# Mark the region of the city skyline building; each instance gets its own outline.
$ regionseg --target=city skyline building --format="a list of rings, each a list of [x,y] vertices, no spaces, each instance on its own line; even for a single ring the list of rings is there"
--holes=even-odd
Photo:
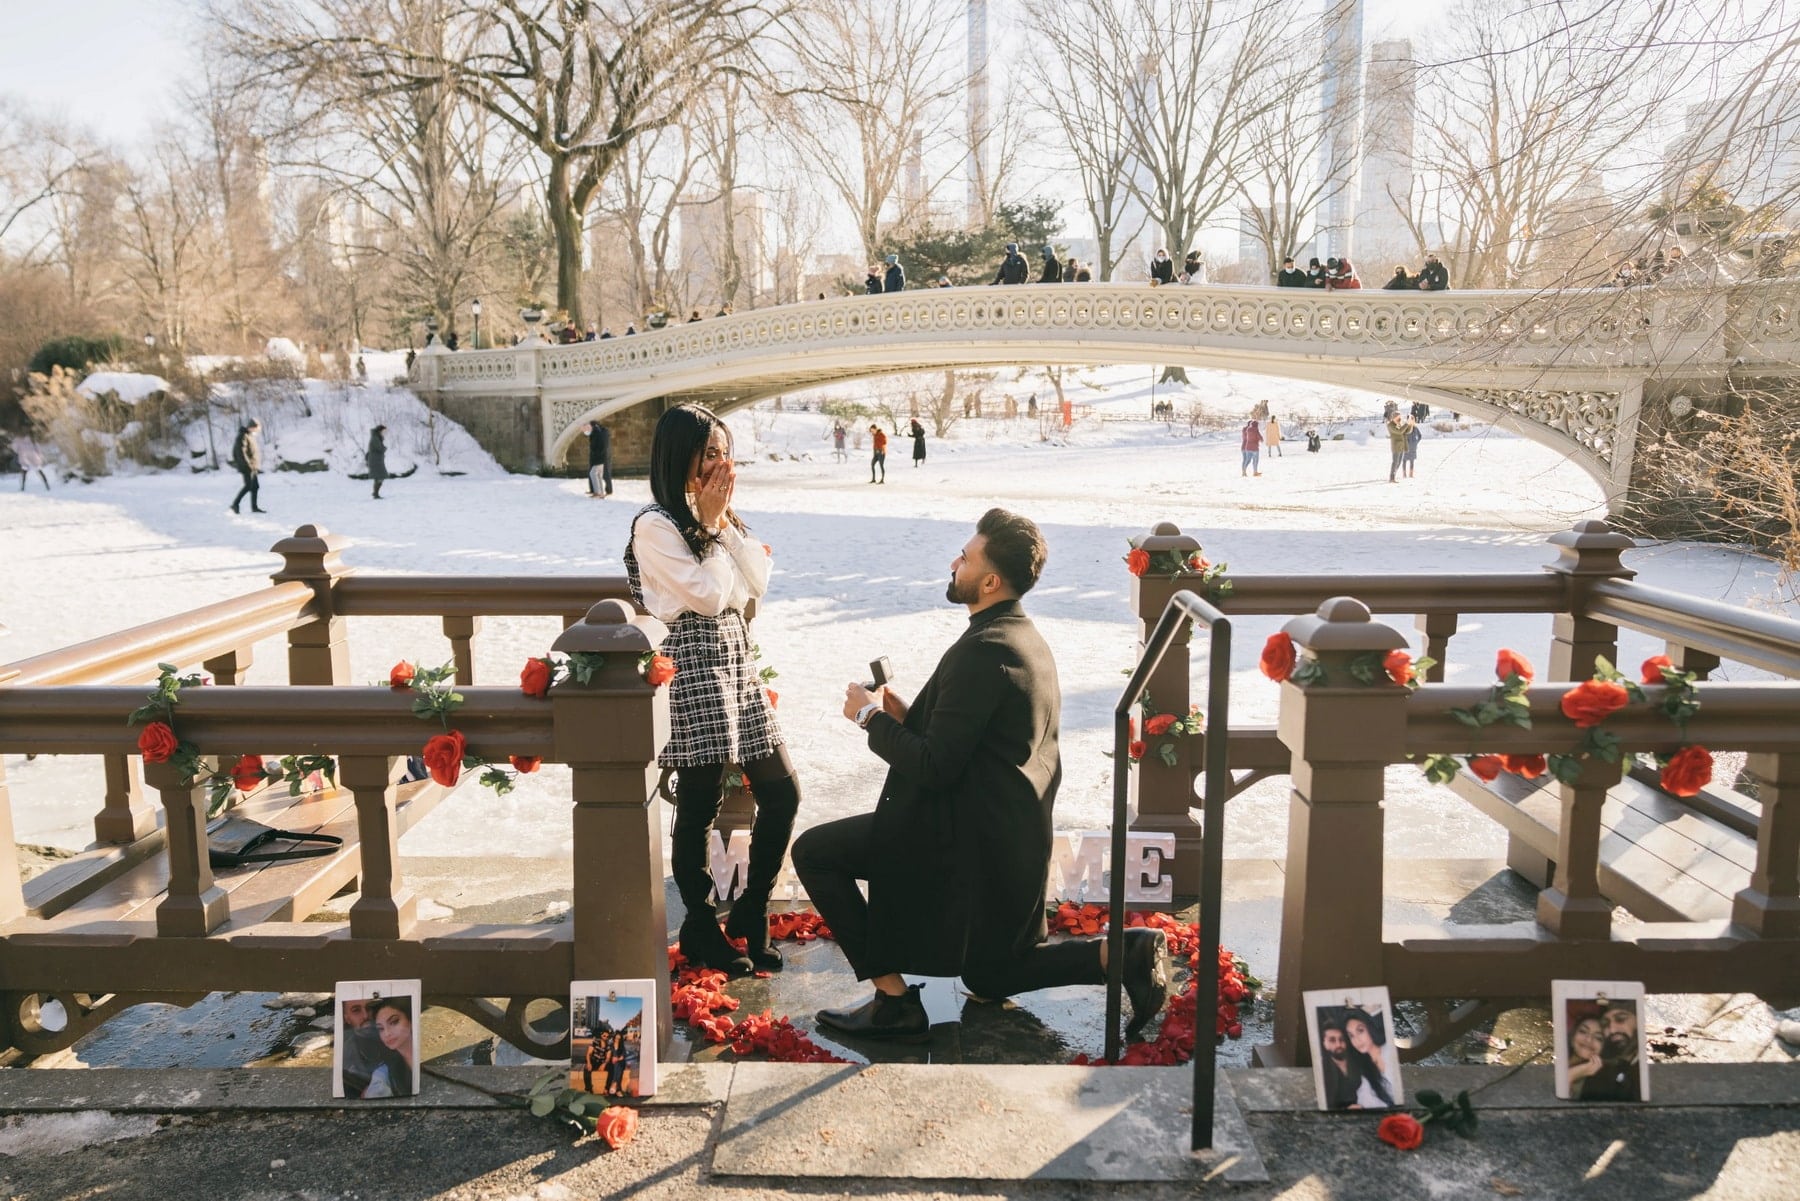
[[[1319,170],[1323,185],[1315,244],[1319,257],[1350,256],[1353,251],[1363,117],[1363,0],[1329,0],[1325,17],[1320,98],[1325,135],[1321,142]]]
[[[989,17],[987,0],[967,0],[967,125],[968,145],[967,222],[972,227],[984,226],[989,215],[987,209],[991,165],[989,143],[992,128],[989,101],[988,48]]]
[[[1416,169],[1414,140],[1417,105],[1417,65],[1409,38],[1375,42],[1369,47],[1364,87],[1362,151],[1358,200],[1353,226],[1357,257],[1372,260],[1362,265],[1373,271],[1381,264],[1412,260],[1418,249],[1409,220]]]

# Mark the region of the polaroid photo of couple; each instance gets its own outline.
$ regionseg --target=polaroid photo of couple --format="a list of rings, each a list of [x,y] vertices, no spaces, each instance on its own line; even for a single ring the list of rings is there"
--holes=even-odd
[[[1552,1004],[1556,1092],[1560,1099],[1582,1101],[1649,1101],[1650,1097],[1643,987],[1639,982],[1601,981],[1552,981]]]
[[[364,1099],[416,1096],[420,1085],[420,1040],[417,1022],[420,1009],[421,981],[415,980],[337,982],[335,987],[333,1069],[333,1097]]]
[[[569,1088],[605,1097],[636,1098],[654,1095],[657,1085],[656,981],[647,979],[580,981],[571,983]]]
[[[1382,1110],[1402,1107],[1404,1100],[1393,1022],[1393,1010],[1386,986],[1348,989],[1307,991],[1303,994],[1319,1109],[1326,1110]]]

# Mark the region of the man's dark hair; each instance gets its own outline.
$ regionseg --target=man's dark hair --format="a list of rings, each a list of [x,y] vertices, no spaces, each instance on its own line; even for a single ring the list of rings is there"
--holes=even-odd
[[[715,428],[725,428],[729,445],[730,434],[721,419],[708,408],[694,404],[680,404],[666,411],[656,424],[651,451],[650,483],[653,499],[670,515],[697,560],[718,537],[715,531],[702,529],[687,500],[687,481],[695,457],[704,451]],[[741,531],[745,528],[734,512],[727,509],[726,518]]]
[[[1000,575],[1018,595],[1023,596],[1037,583],[1047,557],[1047,545],[1038,527],[1030,519],[999,508],[989,510],[979,521],[977,531],[985,540],[985,555]]]

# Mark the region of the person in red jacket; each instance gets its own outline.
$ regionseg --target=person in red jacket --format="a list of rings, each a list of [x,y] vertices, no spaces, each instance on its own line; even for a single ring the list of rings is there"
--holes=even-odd
[[[1351,260],[1347,256],[1327,260],[1326,285],[1329,290],[1339,290],[1360,289],[1362,285]]]
[[[870,427],[872,438],[871,483],[885,483],[885,462],[888,438],[877,424]],[[880,479],[875,478],[878,468],[880,473]]]
[[[1250,475],[1254,468],[1254,475],[1260,477],[1260,451],[1263,439],[1260,424],[1253,415],[1246,423],[1242,430],[1241,447],[1243,454],[1241,475]]]

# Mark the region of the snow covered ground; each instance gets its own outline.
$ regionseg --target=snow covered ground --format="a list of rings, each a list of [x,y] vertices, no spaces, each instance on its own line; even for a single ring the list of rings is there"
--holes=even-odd
[[[779,670],[780,714],[801,773],[808,825],[871,807],[883,769],[840,713],[843,685],[878,654],[892,658],[900,692],[912,695],[966,619],[942,600],[950,562],[983,510],[996,503],[1034,517],[1050,539],[1050,564],[1027,604],[1057,653],[1064,692],[1064,780],[1058,822],[1069,830],[1104,826],[1110,806],[1109,715],[1133,656],[1125,539],[1170,519],[1238,573],[1531,570],[1552,559],[1545,536],[1599,510],[1599,490],[1583,472],[1537,444],[1483,427],[1426,433],[1416,480],[1388,484],[1386,439],[1374,427],[1381,399],[1334,389],[1198,372],[1188,390],[1156,389],[1184,415],[1174,423],[1110,420],[1149,411],[1148,369],[1081,372],[1084,418],[1048,442],[1028,419],[963,421],[914,469],[908,439],[894,440],[886,485],[868,485],[866,450],[834,464],[825,417],[763,410],[733,416],[741,459],[739,510],[775,552],[777,571],[756,631],[767,661]],[[618,573],[630,518],[649,495],[643,480],[622,480],[612,501],[587,500],[584,482],[505,475],[458,431],[437,433],[435,460],[422,450],[421,409],[405,392],[310,384],[311,418],[276,411],[269,439],[284,458],[327,458],[331,471],[265,476],[262,516],[231,516],[232,473],[137,475],[25,494],[0,489],[0,620],[13,629],[0,654],[11,660],[253,589],[277,566],[266,548],[301,524],[318,523],[353,539],[345,561],[368,572]],[[491,856],[502,828],[508,849],[523,855],[567,853],[566,775],[550,767],[506,798],[469,785],[404,839],[405,853]],[[1500,855],[1500,830],[1410,768],[1390,773],[1389,854],[1422,857]],[[88,841],[100,788],[97,762],[7,758],[19,840],[79,847]],[[1739,603],[1776,603],[1773,566],[1751,555],[1714,546],[1642,547],[1629,559],[1645,581]],[[375,682],[400,657],[435,663],[449,657],[435,619],[352,622],[352,677]],[[1469,619],[1451,645],[1450,679],[1484,680],[1500,644],[1541,659],[1550,636],[1547,617]],[[1231,806],[1227,854],[1257,858],[1285,853],[1286,780],[1266,781]],[[557,630],[552,619],[489,619],[475,644],[480,682],[511,684],[526,657],[545,651]],[[1255,671],[1255,653],[1280,619],[1245,618],[1237,624],[1233,723],[1271,722],[1277,691]],[[1283,418],[1291,439],[1256,479],[1238,476],[1237,422],[1264,396]],[[390,425],[390,465],[422,462],[418,475],[391,483],[378,503],[354,480],[367,430],[378,419]],[[1297,436],[1307,422],[1332,418],[1345,437],[1310,456]],[[279,682],[284,658],[279,639],[259,646],[250,682]],[[1042,377],[1006,378],[994,388],[1043,400],[1051,393]],[[1184,414],[1197,401],[1226,427],[1193,436]],[[1629,664],[1661,647],[1628,636],[1621,657]],[[390,378],[394,365],[370,361],[371,380]]]

